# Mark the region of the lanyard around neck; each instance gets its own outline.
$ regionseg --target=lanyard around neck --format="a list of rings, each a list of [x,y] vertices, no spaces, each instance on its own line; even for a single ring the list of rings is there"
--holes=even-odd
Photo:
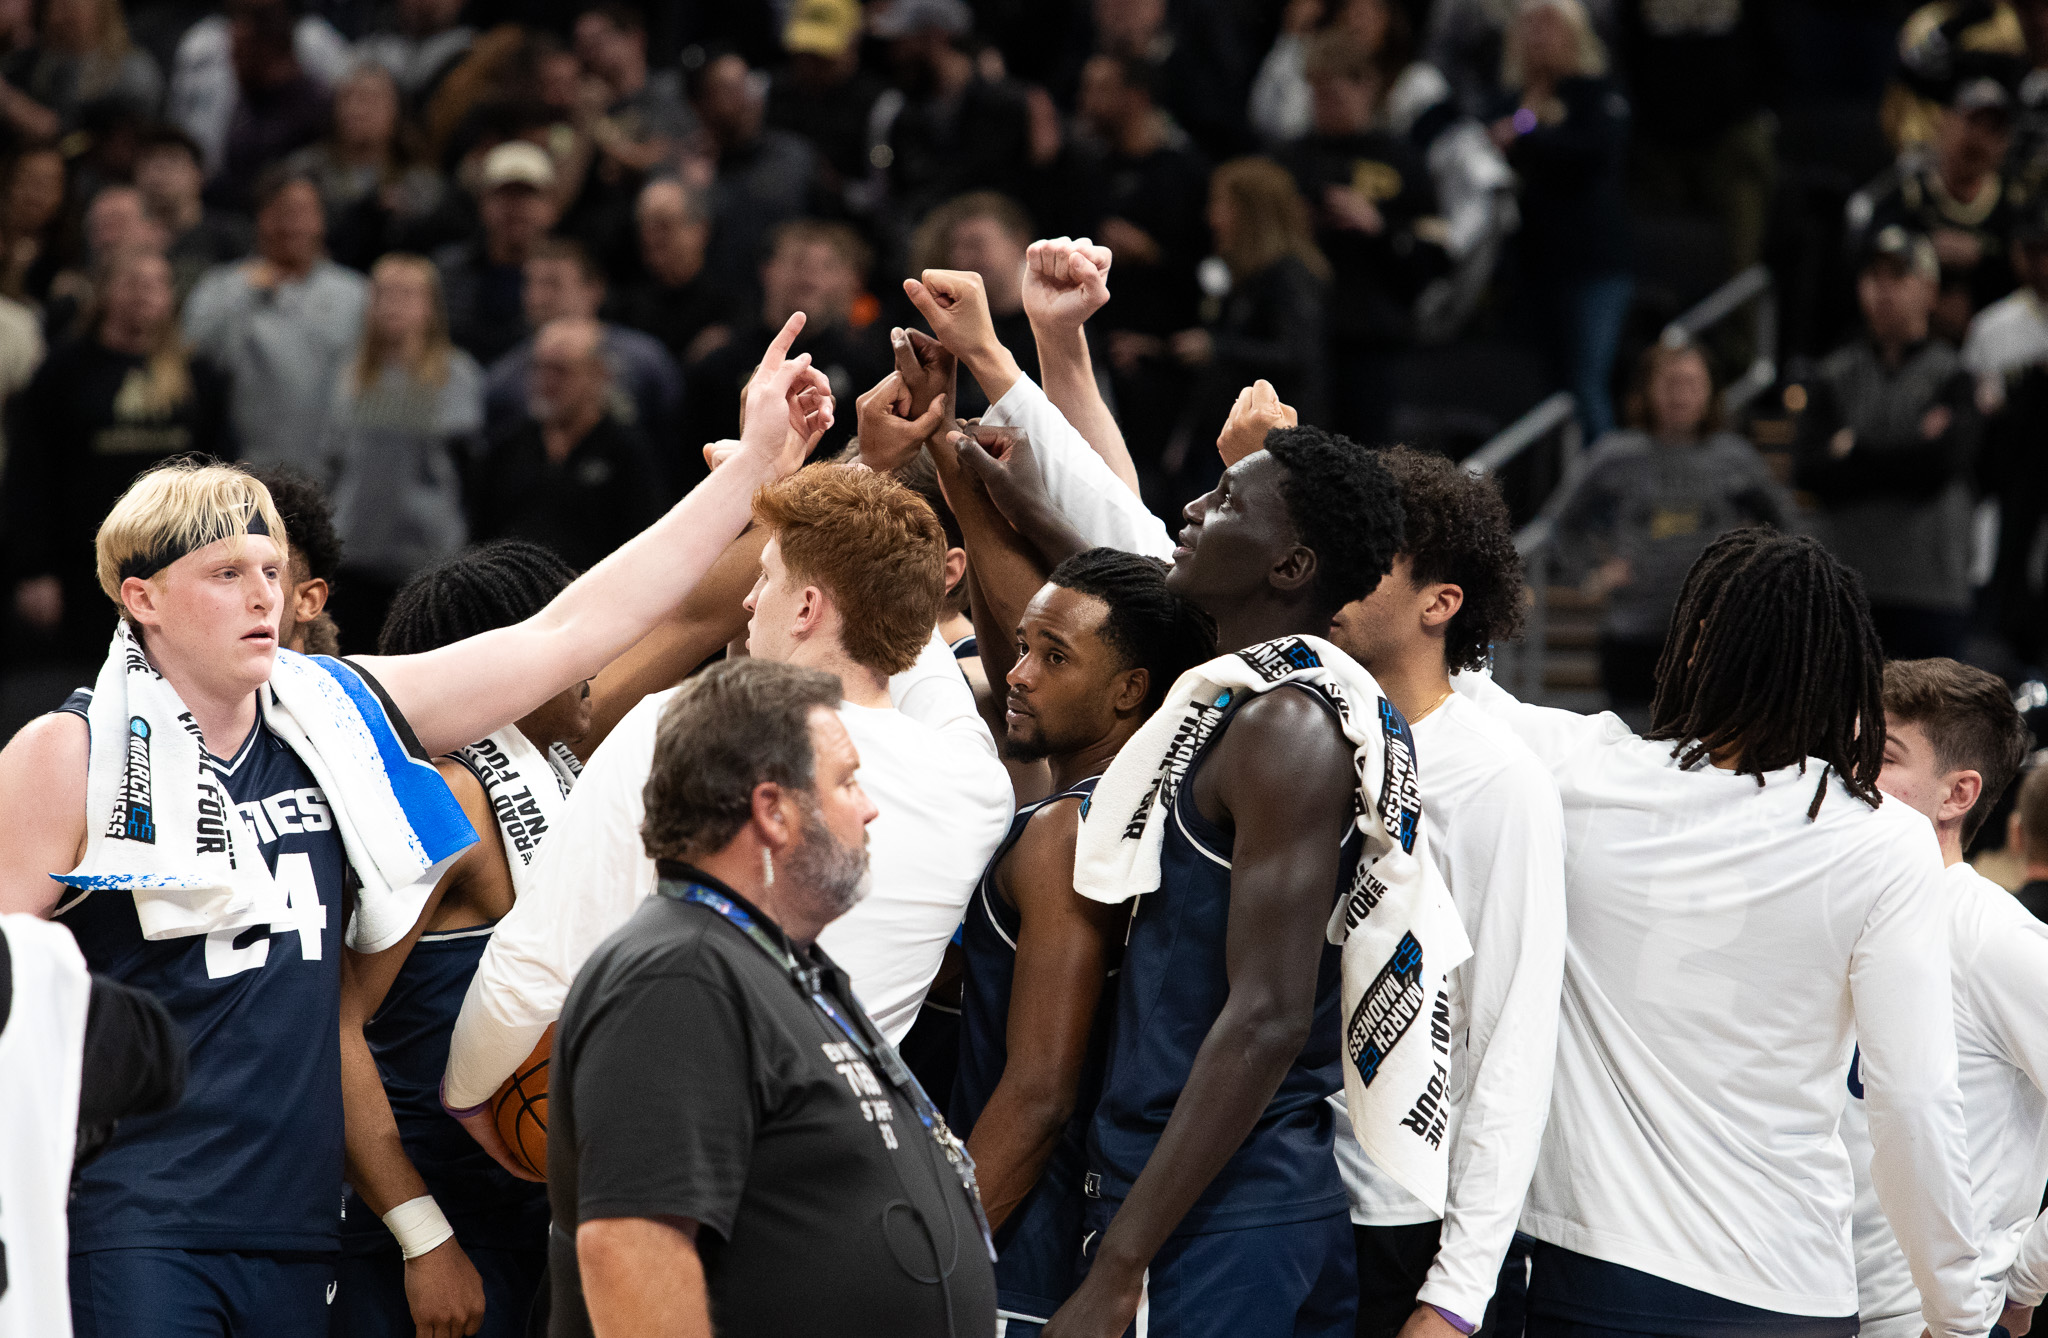
[[[663,879],[657,884],[657,892],[670,899],[699,905],[720,915],[758,946],[835,1026],[874,1070],[906,1099],[922,1125],[940,1148],[965,1188],[991,1262],[996,1258],[991,1232],[982,1207],[972,1159],[894,1047],[877,1033],[872,1042],[825,991],[822,973],[817,966],[801,962],[788,947],[764,930],[754,917],[728,897],[696,881]]]

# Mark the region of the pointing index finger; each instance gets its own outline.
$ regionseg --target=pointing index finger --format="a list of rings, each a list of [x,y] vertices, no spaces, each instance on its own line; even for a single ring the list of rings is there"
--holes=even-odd
[[[789,350],[798,334],[802,331],[806,322],[805,312],[797,311],[791,315],[763,354],[760,367],[772,369],[787,358]]]

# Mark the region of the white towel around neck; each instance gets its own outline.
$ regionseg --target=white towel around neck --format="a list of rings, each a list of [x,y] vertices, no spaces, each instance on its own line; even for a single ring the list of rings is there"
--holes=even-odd
[[[1360,1143],[1376,1164],[1439,1215],[1444,1209],[1448,1176],[1446,1124],[1449,1077],[1448,972],[1471,955],[1470,945],[1451,897],[1428,855],[1413,748],[1407,725],[1365,668],[1322,638],[1297,635],[1264,642],[1200,665],[1177,680],[1161,708],[1124,746],[1099,783],[1080,825],[1075,862],[1075,891],[1111,904],[1160,891],[1160,854],[1167,821],[1189,766],[1235,697],[1291,684],[1307,688],[1331,703],[1352,745],[1358,786],[1357,824],[1366,845],[1350,887],[1335,902],[1328,939],[1341,946],[1344,1079],[1348,1110]]]
[[[87,850],[77,869],[51,877],[84,892],[121,889],[133,894],[144,938],[160,940],[289,921],[293,915],[262,857],[258,840],[226,793],[191,712],[150,661],[125,620],[117,629],[87,709],[90,738],[87,781]],[[370,953],[394,943],[411,928],[437,876],[477,835],[409,731],[360,672],[337,660],[279,650],[271,679],[257,694],[263,721],[306,765],[322,789],[361,889],[348,930],[349,947]]]
[[[582,768],[579,759],[558,741],[543,752],[514,725],[509,725],[482,740],[458,750],[455,757],[478,778],[492,809],[504,847],[516,897],[525,897],[533,878],[532,867],[548,834],[559,825],[572,787]]]

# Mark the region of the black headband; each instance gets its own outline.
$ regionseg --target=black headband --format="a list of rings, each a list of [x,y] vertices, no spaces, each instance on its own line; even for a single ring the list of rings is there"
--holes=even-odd
[[[131,557],[120,565],[118,576],[121,581],[133,577],[148,580],[182,557],[207,544],[230,536],[234,531],[209,536],[183,546],[173,543]],[[269,537],[271,532],[260,510],[252,510],[244,533]]]

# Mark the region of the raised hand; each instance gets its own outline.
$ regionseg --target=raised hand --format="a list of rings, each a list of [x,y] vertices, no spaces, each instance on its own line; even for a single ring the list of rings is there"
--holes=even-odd
[[[1217,441],[1217,447],[1226,467],[1264,448],[1266,435],[1273,429],[1298,426],[1298,415],[1294,409],[1280,401],[1273,386],[1262,378],[1239,392]]]
[[[790,359],[787,353],[806,322],[803,312],[793,314],[766,350],[746,389],[743,407],[740,455],[762,462],[778,479],[795,471],[833,421],[834,406],[828,380],[812,366],[809,354]]]
[[[1087,238],[1075,240],[1064,237],[1034,242],[1027,248],[1023,289],[1024,308],[1033,328],[1047,331],[1077,329],[1109,300],[1107,277],[1112,257],[1108,248],[1093,245]]]
[[[911,417],[912,394],[899,371],[893,371],[856,400],[857,430],[862,462],[875,471],[888,472],[908,463],[926,439],[940,429],[950,405],[949,397],[942,394],[932,399],[919,417]]]
[[[919,279],[905,279],[903,289],[947,349],[961,361],[970,363],[991,353],[998,346],[982,278],[971,271],[927,269]]]
[[[1021,537],[1038,550],[1048,569],[1064,558],[1089,546],[1083,537],[1066,521],[1050,498],[1028,436],[1019,428],[975,424],[947,435],[948,444],[956,454],[964,476],[984,494]]]
[[[907,417],[921,417],[934,400],[943,397],[949,404],[953,401],[957,362],[952,352],[938,340],[915,329],[892,330],[892,343],[896,372],[909,395]]]

